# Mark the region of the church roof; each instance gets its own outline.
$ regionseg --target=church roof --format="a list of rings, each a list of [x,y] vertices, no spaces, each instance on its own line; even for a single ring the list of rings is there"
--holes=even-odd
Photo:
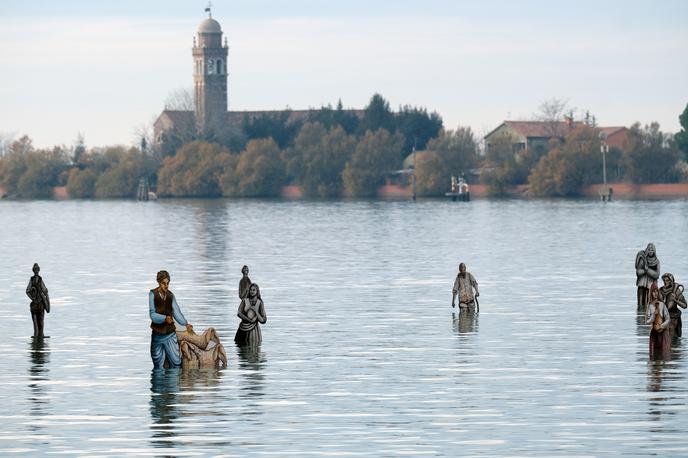
[[[184,123],[194,122],[194,111],[170,110],[165,109],[161,115],[166,115],[170,119],[172,123],[176,125],[180,125]]]
[[[219,23],[215,20],[211,18],[207,18],[200,23],[198,29],[198,33],[222,33],[221,27]]]
[[[605,135],[610,136],[622,130],[627,129],[626,127],[622,126],[615,126],[613,127],[599,127],[598,130],[602,133],[607,134]]]

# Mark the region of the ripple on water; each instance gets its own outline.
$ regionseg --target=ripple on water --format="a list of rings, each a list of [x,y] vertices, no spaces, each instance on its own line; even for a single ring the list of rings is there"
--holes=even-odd
[[[6,323],[0,366],[0,402],[5,407],[0,434],[0,454],[227,456],[513,456],[688,455],[683,427],[688,421],[684,345],[675,345],[670,362],[649,363],[647,356],[648,328],[636,312],[632,262],[638,249],[655,240],[662,265],[685,284],[688,274],[685,253],[688,231],[675,231],[688,222],[688,202],[617,202],[602,206],[597,202],[477,201],[462,206],[442,201],[394,202],[287,202],[227,200],[181,200],[138,205],[130,202],[1,202],[0,318]],[[228,349],[231,364],[224,370],[152,372],[150,363],[147,293],[161,267],[172,272],[172,288],[186,316],[198,331],[213,325]],[[236,289],[242,264],[250,265],[252,279],[260,284],[268,315],[259,352],[238,352],[231,342],[238,323]],[[24,290],[33,260],[38,258],[54,307],[45,324],[51,339],[34,342]],[[459,261],[465,261],[481,283],[480,314],[464,313],[450,307],[451,287]],[[53,227],[34,223],[38,215],[47,221],[60,221]]]

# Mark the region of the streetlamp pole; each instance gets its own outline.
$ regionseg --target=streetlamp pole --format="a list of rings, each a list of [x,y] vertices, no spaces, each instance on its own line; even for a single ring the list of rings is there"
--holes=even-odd
[[[602,199],[607,201],[611,200],[611,194],[610,190],[607,186],[606,167],[606,154],[609,150],[609,146],[607,142],[607,134],[604,132],[600,132],[599,136],[601,141],[600,148],[602,154],[603,170],[603,190]]]
[[[414,143],[412,152],[413,156],[413,164],[412,185],[412,197],[413,201],[416,201],[416,146],[417,140],[418,139],[414,138]]]
[[[606,154],[609,150],[609,146],[605,143],[604,142],[601,146],[602,151],[603,167],[603,183],[606,189],[607,186],[606,169]]]

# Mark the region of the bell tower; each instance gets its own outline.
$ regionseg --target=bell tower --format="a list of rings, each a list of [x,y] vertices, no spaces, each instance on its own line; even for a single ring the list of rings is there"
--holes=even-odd
[[[204,134],[221,127],[225,122],[228,104],[228,93],[227,89],[228,69],[227,61],[228,51],[227,42],[222,43],[222,32],[220,24],[211,17],[210,7],[207,7],[208,18],[202,21],[199,25],[192,52],[194,63],[194,81],[195,111],[197,126],[199,133]]]

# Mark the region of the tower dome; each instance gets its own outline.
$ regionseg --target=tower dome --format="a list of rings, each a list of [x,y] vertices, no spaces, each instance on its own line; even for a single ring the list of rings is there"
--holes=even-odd
[[[215,20],[211,18],[207,18],[200,23],[198,29],[198,33],[222,33],[221,27],[219,23]]]

